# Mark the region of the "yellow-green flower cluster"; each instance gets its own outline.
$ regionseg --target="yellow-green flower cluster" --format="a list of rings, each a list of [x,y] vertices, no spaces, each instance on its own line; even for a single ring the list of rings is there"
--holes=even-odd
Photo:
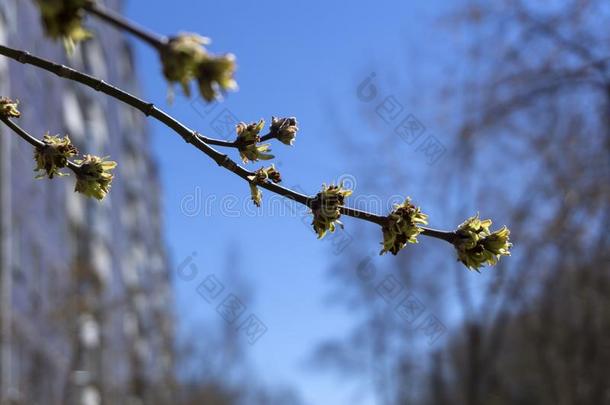
[[[197,72],[197,79],[199,90],[201,95],[206,101],[210,102],[216,99],[224,92],[237,90],[237,83],[234,78],[234,73],[236,69],[235,56],[231,53],[218,56],[207,54],[199,65]]]
[[[272,159],[274,156],[267,153],[271,150],[269,144],[257,144],[260,140],[260,132],[264,126],[264,120],[262,119],[257,123],[246,124],[241,121],[236,127],[237,136],[236,145],[239,151],[241,159],[245,164],[249,161],[268,160]]]
[[[469,218],[456,229],[457,240],[455,243],[458,255],[458,259],[470,269],[478,271],[479,268],[485,265],[495,265],[502,256],[509,256],[512,245],[509,240],[510,233],[509,229],[505,226],[491,233],[489,229],[492,224],[491,219],[481,220],[478,215]]]
[[[66,167],[69,159],[75,156],[78,152],[75,146],[71,142],[68,136],[61,138],[57,135],[51,135],[47,134],[43,136],[42,141],[44,145],[35,149],[34,158],[36,165],[35,171],[39,173],[35,178],[40,178],[47,177],[52,180],[56,176],[64,176],[69,174],[60,172],[61,169]]]
[[[83,9],[91,0],[36,0],[40,10],[42,22],[47,35],[54,39],[61,39],[68,53],[73,52],[76,44],[91,37],[91,33],[86,30],[82,25],[83,17],[84,16]]]
[[[81,193],[89,197],[95,198],[99,200],[103,199],[109,191],[113,176],[111,172],[118,164],[113,161],[108,161],[104,158],[92,155],[85,155],[83,159],[74,161],[80,166],[76,173],[77,179],[75,188],[75,192]]]
[[[280,172],[276,169],[273,164],[266,168],[262,167],[255,171],[255,175],[251,176],[251,180],[257,183],[261,183],[270,180],[275,183],[281,182],[281,176]]]
[[[295,117],[280,118],[272,117],[272,122],[270,128],[270,134],[281,142],[287,145],[293,145],[295,140],[298,129],[297,125],[297,121]]]
[[[266,168],[263,167],[255,171],[253,176],[249,176],[250,183],[249,183],[252,201],[258,207],[260,207],[262,200],[262,194],[257,185],[269,180],[275,183],[281,182],[281,177],[280,172],[276,170],[274,164]]]
[[[328,186],[324,184],[321,191],[316,196],[312,202],[311,207],[313,216],[312,227],[320,239],[329,231],[334,232],[337,224],[343,226],[339,219],[341,215],[340,210],[340,206],[344,205],[345,198],[352,194],[352,190],[344,189],[342,183],[338,185],[332,184]]]
[[[421,212],[420,208],[412,204],[410,198],[407,198],[402,205],[396,204],[393,211],[388,215],[386,224],[382,226],[383,240],[383,247],[380,254],[390,252],[395,255],[409,243],[417,243],[417,236],[424,230],[418,225],[426,225],[428,216]]]
[[[0,97],[0,116],[7,118],[18,118],[22,114],[18,110],[18,101],[14,101],[6,97]]]
[[[219,97],[221,92],[236,89],[237,85],[233,77],[236,68],[235,57],[231,54],[216,56],[208,53],[204,46],[210,44],[210,39],[197,34],[185,33],[171,38],[160,53],[164,75],[170,83],[179,83],[186,95],[190,97],[190,81],[196,80],[202,97],[209,102]]]
[[[209,45],[210,39],[196,34],[192,34],[184,33],[169,39],[167,45],[161,50],[160,54],[163,66],[163,74],[170,83],[179,83],[187,96],[190,96],[190,81],[194,79],[199,63],[203,58],[205,54],[205,50],[202,45]]]

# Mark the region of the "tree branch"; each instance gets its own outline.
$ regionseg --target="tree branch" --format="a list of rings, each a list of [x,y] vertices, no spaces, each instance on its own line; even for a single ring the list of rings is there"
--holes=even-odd
[[[6,56],[24,64],[29,64],[48,71],[66,79],[73,80],[112,97],[139,110],[147,116],[151,116],[165,125],[181,136],[184,141],[194,146],[221,166],[250,183],[254,173],[240,166],[226,155],[219,152],[207,144],[212,144],[224,146],[234,145],[234,143],[207,138],[189,128],[154,105],[128,93],[99,79],[63,65],[57,64],[42,58],[34,56],[27,52],[0,45],[0,54]],[[311,208],[314,198],[297,192],[269,181],[257,183],[257,186],[298,202]],[[387,217],[349,207],[340,206],[341,214],[374,223],[381,226],[385,225]],[[443,240],[453,244],[458,236],[453,232],[439,231],[421,226],[423,235]],[[11,128],[18,127],[11,122]],[[28,142],[32,144],[31,139],[24,138]],[[21,130],[20,137],[26,132]]]
[[[44,146],[44,143],[38,139],[34,137],[28,133],[8,118],[0,115],[0,120],[18,135],[27,142],[36,148],[40,148]]]
[[[142,40],[158,50],[161,50],[167,43],[167,38],[156,34],[149,31],[128,20],[115,12],[100,5],[96,1],[92,1],[83,7],[88,12],[106,22],[118,28],[126,31]]]
[[[35,148],[41,148],[46,145],[41,141],[27,132],[9,118],[0,115],[0,120],[13,131],[24,140],[30,144]],[[75,173],[77,173],[80,167],[80,166],[68,160],[66,166],[70,169]]]

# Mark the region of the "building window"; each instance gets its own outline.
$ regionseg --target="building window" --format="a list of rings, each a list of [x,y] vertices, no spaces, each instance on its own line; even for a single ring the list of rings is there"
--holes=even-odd
[[[85,210],[84,197],[74,192],[74,184],[66,183],[65,191],[66,211],[67,217],[71,225],[77,227],[83,225],[85,222]]]
[[[107,67],[103,49],[99,41],[94,38],[83,43],[82,44],[86,70],[90,72],[94,76],[100,79],[108,79],[107,74]]]
[[[86,107],[87,123],[87,134],[90,138],[89,148],[93,153],[104,154],[104,150],[108,144],[108,136],[109,132],[106,120],[106,115],[102,107],[98,103],[92,102]]]
[[[63,120],[68,132],[75,142],[83,142],[85,131],[85,124],[83,114],[77,95],[72,89],[66,88],[62,94]]]
[[[5,26],[8,32],[7,34],[11,34],[17,32],[16,28],[17,26],[17,9],[15,6],[16,0],[5,0],[0,3],[0,19],[2,23],[0,26],[1,31]],[[2,43],[6,43],[4,38],[2,38]]]

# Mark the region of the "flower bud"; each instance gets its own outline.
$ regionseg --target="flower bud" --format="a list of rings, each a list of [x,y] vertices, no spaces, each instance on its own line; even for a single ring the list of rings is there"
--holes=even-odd
[[[165,47],[161,48],[160,55],[163,68],[163,73],[166,79],[171,83],[179,83],[182,88],[185,95],[190,96],[190,81],[194,79],[200,62],[206,57],[206,51],[203,45],[209,44],[210,40],[197,34],[183,33],[169,39]]]
[[[270,127],[270,131],[271,135],[283,143],[290,146],[294,143],[298,129],[297,125],[297,121],[295,117],[281,118],[272,117],[272,122]]]
[[[210,102],[220,97],[221,92],[237,89],[237,85],[233,77],[236,68],[234,55],[228,54],[216,56],[209,53],[204,46],[210,44],[210,39],[197,34],[183,33],[169,39],[167,44],[160,52],[164,75],[170,83],[179,83],[186,96],[190,96],[190,82],[196,79],[201,96],[207,101]]]
[[[409,243],[417,243],[417,237],[423,230],[418,225],[427,225],[427,215],[422,213],[419,207],[414,206],[408,197],[403,204],[396,204],[393,211],[388,215],[386,224],[382,226],[383,240],[383,247],[380,254],[390,252],[395,255]]]
[[[253,202],[257,207],[261,207],[262,197],[262,193],[256,185],[256,183],[251,182],[249,185],[251,194],[251,198]]]
[[[77,149],[72,145],[68,136],[61,138],[56,135],[51,136],[47,134],[43,136],[42,141],[44,145],[35,149],[34,158],[36,165],[35,171],[40,173],[35,178],[42,178],[46,176],[51,180],[55,176],[65,176],[69,174],[65,173],[61,173],[59,170],[66,167],[69,159],[78,153]]]
[[[0,97],[0,116],[7,118],[19,118],[21,114],[17,109],[18,105],[18,101],[14,101],[6,97]]]
[[[274,165],[273,164],[267,168],[263,169],[259,169],[265,173],[267,179],[271,180],[273,183],[277,183],[281,182],[281,176],[280,172],[276,170]]]
[[[259,145],[260,138],[259,134],[264,126],[264,120],[261,119],[258,123],[244,124],[246,123],[241,122],[236,126],[237,138],[236,143],[242,160],[245,164],[249,161],[268,160],[272,159],[274,156],[265,152],[270,152],[270,144],[263,144]]]
[[[267,168],[262,167],[254,172],[254,175],[247,177],[250,182],[250,186],[251,196],[252,200],[257,207],[260,207],[262,199],[262,194],[256,185],[264,182],[269,180],[275,183],[281,182],[281,176],[279,172],[275,168],[273,164]]]
[[[40,10],[42,22],[47,35],[54,39],[61,39],[67,52],[72,54],[76,44],[91,37],[91,33],[86,30],[82,25],[84,14],[83,9],[91,0],[36,0]]]
[[[75,192],[79,192],[87,196],[102,200],[109,191],[113,177],[112,171],[118,164],[113,161],[108,161],[104,158],[92,155],[85,155],[84,159],[74,161],[80,166],[76,173],[77,179],[75,188]]]
[[[482,243],[486,250],[490,252],[498,257],[502,255],[510,255],[510,248],[512,245],[509,241],[510,231],[505,225],[502,228],[492,233],[483,240]]]
[[[233,54],[227,54],[219,56],[213,56],[208,54],[199,64],[196,73],[200,94],[206,101],[210,102],[220,97],[222,93],[231,90],[236,90],[238,86],[233,76],[236,69],[235,58]]]
[[[343,226],[339,219],[341,215],[340,208],[344,204],[345,198],[352,194],[352,190],[344,189],[342,184],[326,186],[324,183],[321,190],[312,201],[311,208],[313,216],[312,226],[320,239],[329,231],[334,232],[336,225]]]
[[[458,260],[465,264],[469,269],[477,271],[481,267],[485,265],[495,265],[501,257],[510,255],[510,249],[512,245],[509,240],[510,233],[509,229],[505,226],[495,232],[490,232],[489,227],[493,224],[490,219],[484,220],[480,220],[478,213],[477,215],[469,218],[456,229],[457,240],[455,243],[458,255]]]

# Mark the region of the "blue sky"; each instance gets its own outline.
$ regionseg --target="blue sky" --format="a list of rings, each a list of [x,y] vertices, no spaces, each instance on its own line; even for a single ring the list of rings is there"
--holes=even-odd
[[[391,83],[395,74],[407,66],[418,73],[409,85],[423,89],[427,80],[440,68],[436,63],[446,56],[437,20],[443,5],[442,1],[419,2],[376,1],[327,2],[323,1],[208,2],[179,0],[171,2],[138,2],[130,0],[125,11],[129,17],[159,33],[196,32],[211,38],[213,42],[209,49],[216,53],[231,52],[237,55],[239,92],[231,94],[209,114],[202,113],[202,103],[178,96],[172,105],[166,103],[167,86],[161,76],[157,56],[145,46],[137,43],[138,66],[143,95],[200,132],[216,137],[213,118],[225,107],[238,119],[249,122],[273,116],[297,116],[300,129],[294,148],[274,142],[273,150],[285,184],[299,187],[311,195],[323,184],[358,171],[358,161],[343,153],[334,133],[339,125],[364,144],[359,156],[367,157],[366,147],[376,135],[363,124],[356,87],[370,71],[377,72],[379,80]],[[167,240],[174,270],[190,256],[198,274],[193,281],[176,280],[177,313],[182,327],[193,328],[203,319],[219,320],[214,305],[205,301],[196,292],[197,285],[212,274],[227,287],[222,294],[234,292],[247,306],[246,314],[253,313],[269,328],[266,334],[246,350],[262,382],[293,385],[309,404],[341,404],[352,400],[353,387],[330,374],[313,371],[303,366],[315,345],[326,338],[345,335],[355,320],[339,308],[329,307],[326,301],[332,289],[326,272],[334,258],[331,242],[318,241],[298,216],[282,215],[264,208],[261,215],[253,215],[247,185],[187,145],[167,129],[151,121],[155,151],[159,161],[163,186]],[[242,296],[227,270],[239,263],[233,270],[252,284],[253,293]],[[423,60],[429,62],[425,70],[417,71]],[[271,198],[270,193],[264,191],[263,204]],[[361,403],[370,403],[370,396],[364,394]]]

